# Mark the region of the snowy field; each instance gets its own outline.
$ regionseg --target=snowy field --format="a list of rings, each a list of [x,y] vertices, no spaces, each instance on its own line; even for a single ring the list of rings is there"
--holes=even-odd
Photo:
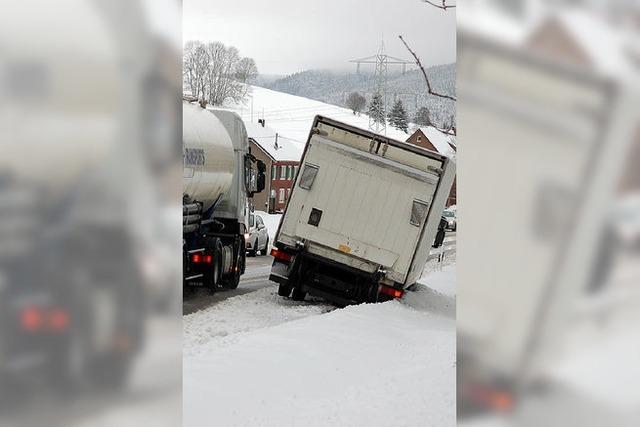
[[[380,304],[366,304],[337,309],[320,301],[295,302],[278,296],[276,285],[232,298],[202,311],[184,317],[183,411],[185,426],[217,425],[230,426],[343,426],[447,426],[455,424],[455,265],[450,265],[423,278],[417,290],[408,294],[403,301],[392,301]]]
[[[251,92],[244,104],[226,104],[225,108],[238,113],[246,123],[257,123],[258,119],[264,117],[267,126],[272,128],[282,135],[297,141],[302,145],[306,142],[316,114],[321,115],[364,129],[368,129],[369,123],[369,118],[366,114],[354,115],[351,110],[337,106],[306,98],[271,90],[256,86],[251,86]],[[388,125],[386,135],[396,140],[405,141],[410,135]],[[253,106],[253,116],[251,111]]]

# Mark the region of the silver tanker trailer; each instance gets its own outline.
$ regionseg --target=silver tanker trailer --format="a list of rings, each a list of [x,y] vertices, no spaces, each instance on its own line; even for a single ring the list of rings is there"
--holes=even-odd
[[[251,155],[246,130],[242,121],[238,115],[228,111],[207,109],[198,104],[185,101],[183,107],[183,286],[204,286],[212,293],[220,286],[227,288],[236,288],[245,267],[245,234],[248,230],[249,198],[264,189],[265,164]]]

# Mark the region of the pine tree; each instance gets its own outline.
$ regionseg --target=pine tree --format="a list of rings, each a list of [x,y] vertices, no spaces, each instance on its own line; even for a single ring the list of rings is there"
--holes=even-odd
[[[406,111],[400,98],[398,98],[395,103],[389,116],[389,121],[391,125],[400,130],[406,133],[408,132],[408,116]]]
[[[368,112],[369,115],[375,122],[383,124],[386,120],[382,98],[380,94],[375,94],[369,105]]]

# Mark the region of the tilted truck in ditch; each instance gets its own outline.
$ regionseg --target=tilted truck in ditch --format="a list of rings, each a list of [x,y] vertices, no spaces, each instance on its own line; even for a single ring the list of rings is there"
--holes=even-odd
[[[310,133],[288,203],[277,231],[272,252],[274,259],[270,279],[279,284],[279,294],[301,301],[308,294],[325,298],[339,305],[383,300],[399,296],[420,277],[427,260],[455,174],[455,163],[452,159],[407,143],[397,141],[317,115]]]
[[[183,285],[204,286],[214,293],[217,287],[236,288],[245,267],[245,235],[248,229],[249,199],[254,193],[263,191],[265,164],[251,155],[245,126],[237,114],[227,111],[206,109],[197,104],[183,102]]]

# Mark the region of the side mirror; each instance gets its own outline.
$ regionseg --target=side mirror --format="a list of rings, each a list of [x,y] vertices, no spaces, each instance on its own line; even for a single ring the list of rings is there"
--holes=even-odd
[[[259,160],[257,162],[257,166],[258,172],[256,186],[256,192],[262,192],[265,188],[266,182],[265,175],[266,167],[265,163]]]
[[[258,230],[261,230],[265,228],[265,225],[263,224],[259,224],[258,226]]]

